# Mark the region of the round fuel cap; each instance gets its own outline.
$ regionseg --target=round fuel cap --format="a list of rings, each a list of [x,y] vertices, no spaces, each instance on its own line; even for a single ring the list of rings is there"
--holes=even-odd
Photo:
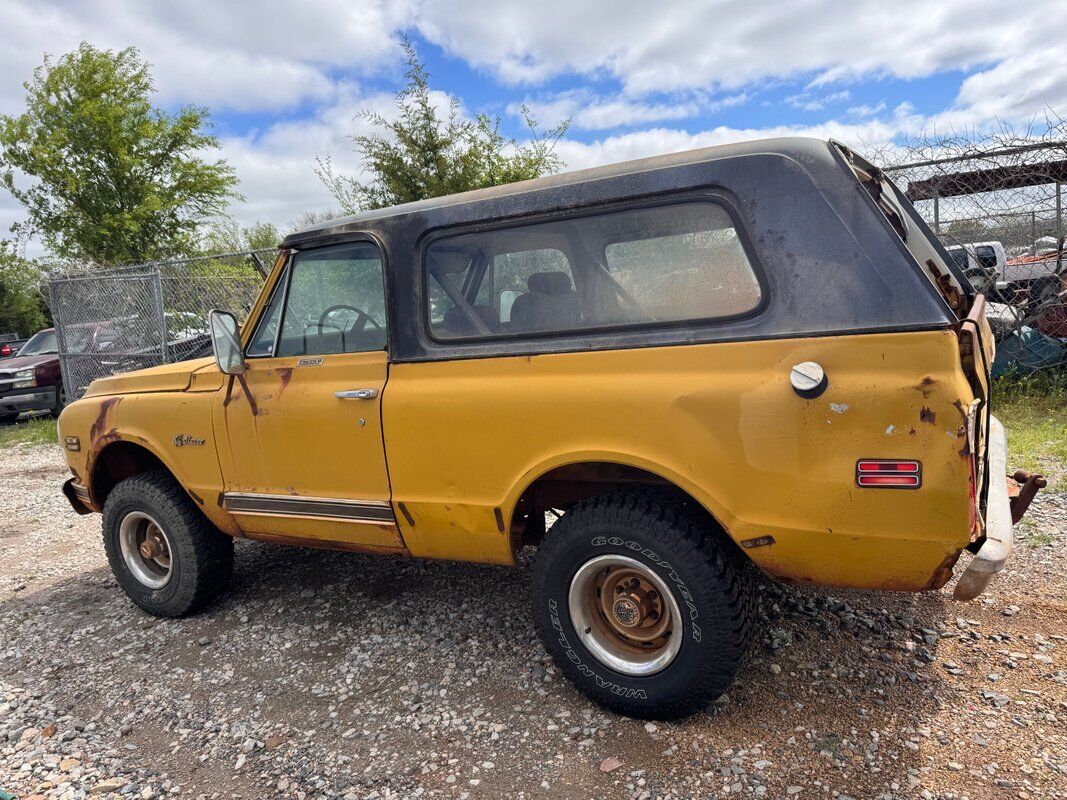
[[[826,375],[821,365],[815,362],[808,361],[799,363],[792,367],[790,374],[790,382],[796,393],[802,397],[809,398],[818,397],[827,388],[828,382]]]

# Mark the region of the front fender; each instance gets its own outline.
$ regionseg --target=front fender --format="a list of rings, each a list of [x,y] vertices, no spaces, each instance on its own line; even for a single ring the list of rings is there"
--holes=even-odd
[[[231,516],[221,509],[222,477],[218,459],[211,415],[214,393],[154,392],[143,394],[115,395],[84,398],[69,406],[62,414],[59,425],[61,444],[75,436],[80,444],[79,451],[73,451],[67,443],[67,457],[75,482],[87,487],[90,507],[101,509],[105,498],[99,496],[98,468],[110,448],[122,443],[128,443],[144,449],[164,465],[214,524],[229,533],[236,535],[240,531]]]

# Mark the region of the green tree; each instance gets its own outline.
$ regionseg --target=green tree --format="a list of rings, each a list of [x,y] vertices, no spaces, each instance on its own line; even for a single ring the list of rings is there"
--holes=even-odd
[[[43,298],[38,288],[41,276],[33,264],[18,256],[8,241],[0,240],[0,333],[14,332],[27,337],[47,325],[50,320]]]
[[[26,86],[26,112],[19,116],[0,116],[0,174],[7,189],[27,209],[28,225],[58,257],[111,265],[178,256],[195,251],[200,223],[221,213],[235,193],[236,175],[223,160],[208,161],[204,153],[218,147],[218,139],[206,132],[211,127],[207,109],[185,106],[172,115],[152,106],[154,87],[148,65],[132,46],[116,53],[84,44],[54,62],[47,56]],[[34,181],[29,189],[21,187],[17,181],[20,172]]]
[[[521,112],[531,137],[522,145],[500,133],[500,118],[479,114],[472,120],[462,118],[458,99],[452,97],[445,115],[434,105],[427,71],[409,40],[402,41],[407,63],[406,86],[396,97],[397,116],[391,119],[365,110],[361,115],[378,131],[351,137],[369,179],[364,181],[337,173],[329,157],[318,158],[316,172],[346,214],[527,179],[556,172],[564,165],[554,150],[557,143],[564,134],[570,120],[542,133],[524,106]]]
[[[275,249],[283,238],[279,231],[273,224],[256,222],[250,226],[242,227],[232,217],[224,217],[217,220],[208,230],[202,243],[202,251],[207,255],[241,252],[249,250],[264,250]]]

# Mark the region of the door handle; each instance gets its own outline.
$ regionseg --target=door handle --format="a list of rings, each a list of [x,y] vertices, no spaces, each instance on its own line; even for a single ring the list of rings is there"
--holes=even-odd
[[[377,388],[363,388],[350,390],[338,391],[334,393],[335,397],[341,399],[357,399],[366,400],[375,398],[378,394]]]

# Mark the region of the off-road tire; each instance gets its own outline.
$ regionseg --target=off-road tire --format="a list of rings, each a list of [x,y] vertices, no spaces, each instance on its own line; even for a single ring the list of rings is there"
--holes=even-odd
[[[122,481],[112,489],[103,507],[103,542],[111,568],[122,588],[134,603],[150,614],[162,617],[180,617],[196,611],[218,596],[228,585],[233,571],[233,539],[216,529],[195,506],[178,483],[165,471],[153,471],[140,474]],[[120,523],[132,510],[147,513],[163,528],[170,543],[171,575],[166,585],[159,589],[147,588],[132,574],[122,555],[119,539]]]
[[[637,718],[676,719],[701,711],[726,691],[744,661],[754,614],[751,583],[741,557],[723,534],[668,493],[640,490],[633,492],[615,492],[590,498],[574,506],[549,530],[535,557],[532,579],[533,617],[539,636],[561,671],[591,700],[614,712]],[[619,673],[599,661],[583,644],[572,623],[568,607],[569,585],[581,566],[594,557],[616,553],[637,560],[656,573],[671,590],[683,614],[683,642],[675,658],[660,671],[645,677]]]

